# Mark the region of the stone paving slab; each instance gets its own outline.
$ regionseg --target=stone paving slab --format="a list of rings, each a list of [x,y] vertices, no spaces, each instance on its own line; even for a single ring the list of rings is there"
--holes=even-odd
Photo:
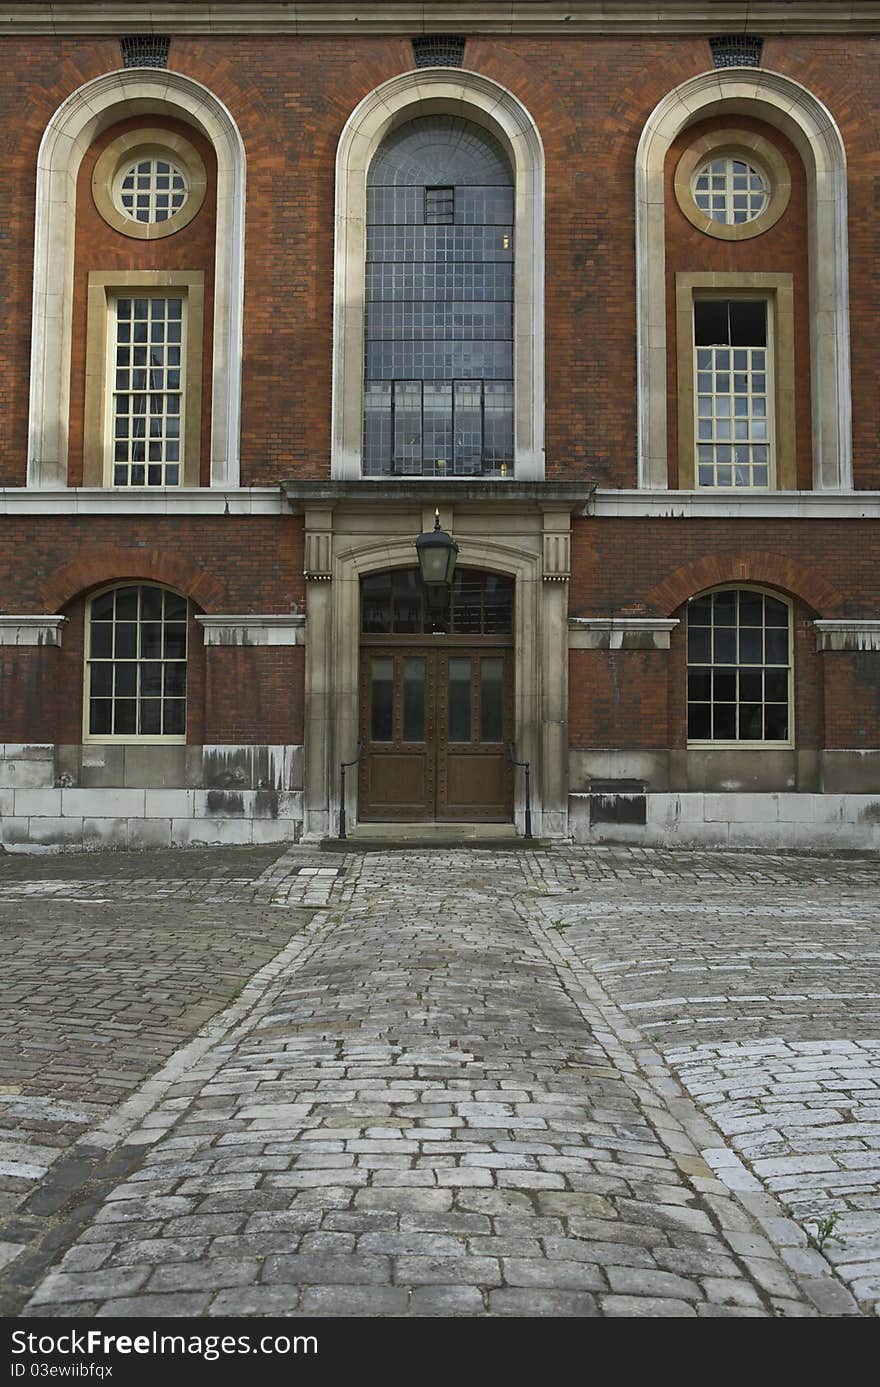
[[[0,1267],[6,1265],[14,1288],[26,1249],[45,1234],[47,1217],[59,1214],[77,1182],[96,1176],[92,1152],[84,1165],[70,1155],[79,1145],[89,1147],[91,1132],[240,991],[256,969],[273,957],[309,917],[304,911],[274,909],[270,883],[285,884],[316,855],[305,853],[280,876],[271,870],[282,849],[270,851],[114,854],[63,857],[0,855],[0,966],[4,983],[0,995]],[[41,1188],[50,1173],[55,1190],[50,1194]]]
[[[19,1064],[39,1054],[48,1066],[45,1089],[7,1084],[8,1163],[30,1164],[30,1209],[0,1224],[0,1269],[6,1262],[7,1313],[33,1288],[26,1315],[759,1316],[843,1315],[871,1311],[877,1253],[873,1202],[846,1206],[846,1248],[831,1235],[820,1253],[808,1218],[849,1179],[848,1199],[869,1201],[875,1133],[866,1072],[876,1059],[871,919],[880,873],[872,859],[576,848],[497,853],[480,849],[328,854],[305,848],[124,854],[45,859],[0,858],[0,920],[54,972],[45,1028],[20,1047]],[[143,1030],[141,1084],[129,1056],[111,1072],[102,1033],[121,1006],[136,1008],[129,1023]],[[857,1146],[818,1148],[822,1126],[858,1127]],[[9,997],[19,1011],[40,995],[36,966]],[[759,1144],[779,1115],[795,1115],[780,1151]],[[754,1053],[769,1016],[781,1019],[771,1052]],[[146,968],[141,979],[123,948],[133,939]],[[121,983],[94,993],[90,1010],[86,978]],[[177,957],[184,997],[168,990]],[[847,971],[846,997],[835,989],[837,964]],[[25,1238],[42,1230],[38,1248],[21,1251]],[[717,1000],[703,1007],[707,977]]]
[[[831,1262],[867,1311],[880,1306],[880,863],[876,858],[732,853],[669,854],[654,850],[632,865],[626,891],[584,877],[595,868],[564,852],[534,859],[533,885],[545,912],[639,1032],[730,1143],[718,1175],[742,1191],[767,1190],[797,1219],[812,1245],[783,1252],[787,1262],[806,1272]]]
[[[855,1313],[857,1307],[824,1258],[801,1274],[780,1257],[779,1241],[804,1239],[771,1195],[736,1195],[700,1154],[700,1145],[737,1157],[664,1069],[660,1078],[634,1058],[635,1030],[528,893],[552,878],[554,854],[503,855],[468,850],[335,856],[338,875],[324,877],[328,904],[299,935],[252,1009],[217,1027],[217,1040],[170,1082],[126,1140],[142,1159],[107,1188],[84,1230],[36,1287],[25,1314],[154,1314],[177,1302],[191,1314],[782,1316]],[[294,850],[274,865],[273,894],[293,895]]]

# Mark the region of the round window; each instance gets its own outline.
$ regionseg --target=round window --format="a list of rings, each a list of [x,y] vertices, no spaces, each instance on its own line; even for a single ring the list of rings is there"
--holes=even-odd
[[[167,159],[152,157],[138,160],[121,170],[115,199],[122,213],[138,223],[152,224],[164,222],[182,209],[188,198],[187,179],[182,169]]]
[[[713,221],[725,225],[740,225],[754,220],[763,213],[768,203],[770,194],[769,180],[754,164],[732,157],[723,157],[709,160],[698,170],[693,183],[693,195],[696,206]]]
[[[727,240],[745,240],[762,234],[773,226],[785,212],[791,193],[791,173],[781,150],[764,136],[745,129],[725,128],[697,137],[681,156],[674,173],[674,191],[679,208],[689,222],[706,235]]]
[[[97,159],[92,179],[92,189],[95,205],[106,222],[124,235],[144,239],[156,239],[171,235],[185,227],[196,215],[204,202],[207,186],[205,165],[194,145],[176,132],[158,128],[129,131],[113,140]]]

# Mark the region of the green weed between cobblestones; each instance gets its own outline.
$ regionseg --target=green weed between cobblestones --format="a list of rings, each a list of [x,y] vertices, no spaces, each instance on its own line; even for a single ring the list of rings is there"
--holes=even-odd
[[[807,1220],[807,1224],[814,1224],[816,1229],[814,1240],[819,1251],[823,1250],[825,1243],[830,1240],[836,1242],[842,1247],[846,1245],[844,1239],[833,1233],[840,1213],[835,1211],[828,1215]]]

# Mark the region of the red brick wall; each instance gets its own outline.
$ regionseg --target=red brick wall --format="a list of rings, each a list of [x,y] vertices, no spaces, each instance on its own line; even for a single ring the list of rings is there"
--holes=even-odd
[[[302,520],[298,517],[237,518],[232,516],[172,520],[93,517],[89,522],[88,541],[83,545],[83,523],[72,518],[0,520],[0,586],[7,611],[65,614],[62,648],[0,647],[4,680],[0,686],[0,741],[81,741],[82,727],[84,612],[88,593],[109,584],[130,580],[155,581],[172,587],[192,600],[194,610],[220,614],[302,611],[304,600]],[[276,671],[262,647],[233,652],[212,648],[218,674],[211,691],[211,729],[205,725],[205,653],[201,626],[190,621],[186,740],[197,745],[204,741],[281,742],[302,741],[302,650],[289,654],[283,647]],[[241,664],[223,662],[227,654],[240,656]]]
[[[57,715],[61,653],[57,646],[2,646],[0,650],[0,741],[20,744],[49,743],[53,741]]]
[[[569,736],[572,747],[614,749],[645,747],[664,747],[668,745],[667,719],[669,655],[663,651],[644,651],[572,650],[569,656],[570,683]]]
[[[773,587],[794,599],[795,735],[797,747],[878,745],[880,734],[880,659],[875,655],[817,655],[813,618],[872,616],[875,568],[880,560],[880,539],[872,525],[856,526],[849,522],[764,521],[733,525],[720,521],[574,521],[570,613],[575,616],[645,615],[678,617],[683,623],[673,634],[668,656],[660,652],[571,652],[570,741],[578,747],[683,747],[686,743],[684,605],[685,599],[721,582]]]
[[[820,656],[820,677],[824,675],[824,694],[827,713],[827,747],[834,748],[876,749],[880,744],[880,653],[872,651],[856,652],[841,652],[827,651]]]
[[[206,649],[205,743],[266,744],[303,743],[304,647],[252,646],[248,647],[210,647]]]
[[[707,42],[699,36],[633,36],[481,36],[468,41],[464,64],[508,86],[533,114],[544,141],[547,165],[547,460],[549,477],[591,478],[603,485],[633,486],[635,479],[635,343],[634,162],[639,135],[653,107],[673,86],[710,66]],[[270,483],[285,475],[326,476],[329,462],[332,301],[334,161],[338,137],[352,108],[377,84],[413,66],[409,42],[405,37],[319,36],[251,38],[239,36],[172,39],[170,66],[208,85],[229,108],[242,131],[248,162],[242,475],[247,483]],[[0,40],[5,78],[0,91],[0,118],[13,134],[0,168],[3,315],[0,321],[0,416],[7,422],[0,440],[0,479],[11,485],[24,481],[32,276],[34,181],[38,144],[52,112],[78,85],[120,64],[117,40],[34,37]],[[855,458],[857,486],[880,487],[880,394],[874,328],[880,283],[880,219],[876,217],[877,40],[868,37],[782,37],[767,39],[763,64],[801,82],[829,107],[840,125],[848,155]],[[749,255],[770,255],[769,233],[753,242]],[[792,230],[801,214],[795,201],[787,220]],[[809,435],[799,420],[800,448]]]

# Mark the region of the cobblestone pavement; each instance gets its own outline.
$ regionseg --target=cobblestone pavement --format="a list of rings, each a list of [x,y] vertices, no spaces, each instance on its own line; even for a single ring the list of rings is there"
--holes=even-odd
[[[287,921],[287,941],[230,1006],[87,1139],[108,1157],[88,1218],[56,1240],[25,1315],[205,1314],[755,1316],[860,1313],[844,1281],[783,1207],[792,1200],[723,1127],[742,1096],[737,1063],[765,1064],[770,1018],[787,1057],[772,1059],[774,1083],[809,1042],[803,1004],[792,999],[802,944],[816,942],[820,916],[785,913],[827,896],[824,948],[848,951],[846,991],[868,992],[871,978],[853,982],[870,942],[840,921],[868,922],[880,875],[875,863],[753,854],[678,854],[616,850],[388,852],[321,856],[294,848],[256,875],[226,876],[226,888],[264,918]],[[711,972],[739,949],[762,978],[749,991]],[[864,1061],[875,1037],[868,998],[861,997],[856,1048]],[[849,1040],[848,1003],[815,1015],[816,1031],[839,1027]],[[868,1311],[867,1276],[836,1257],[838,1266]],[[309,902],[317,912],[296,934],[288,915]],[[793,1102],[795,1119],[820,1110],[810,1091]],[[848,1066],[824,1035],[823,1065]],[[96,871],[90,890],[112,894],[110,874]],[[705,1021],[706,977],[711,982],[716,1030]],[[766,998],[762,1020],[748,1009],[757,994]],[[201,902],[183,897],[178,906],[186,919]],[[872,1152],[869,1119],[857,1125]],[[871,1207],[855,1206],[844,1216],[865,1218]]]
[[[87,1137],[241,989],[256,969],[273,958],[310,917],[301,910],[273,910],[277,896],[283,904],[314,905],[313,895],[299,863],[279,871],[273,865],[282,848],[267,849],[45,857],[0,856],[0,1164],[0,1268],[9,1264],[10,1287],[0,1309],[16,1303],[16,1281],[24,1281],[57,1250],[46,1221],[65,1207],[74,1186],[87,1180],[93,1150]],[[314,854],[301,857],[306,871],[324,870],[324,860]],[[37,1251],[48,1232],[51,1246]],[[55,1188],[44,1186],[51,1169]]]
[[[775,854],[633,853],[629,858],[611,849],[583,855],[564,851],[535,863],[534,884],[547,917],[560,923],[567,941],[728,1140],[740,1161],[724,1177],[744,1190],[763,1188],[776,1194],[814,1241],[827,1235],[822,1250],[867,1309],[880,1297],[880,861],[858,857],[787,857]],[[812,1248],[784,1254],[794,1266],[819,1267],[817,1252]]]

